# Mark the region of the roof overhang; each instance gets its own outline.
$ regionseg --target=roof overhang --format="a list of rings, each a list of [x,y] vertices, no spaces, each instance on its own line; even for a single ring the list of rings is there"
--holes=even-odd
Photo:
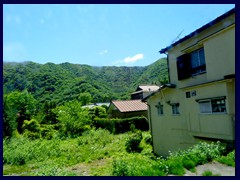
[[[199,33],[207,29],[212,26],[221,21],[232,14],[236,13],[235,12],[235,6],[234,8],[230,10],[222,15],[218,17],[212,21],[206,24],[200,28],[196,30],[188,35],[184,37],[167,47],[160,50],[159,53],[162,54],[166,53],[169,50],[173,47],[179,44],[188,39],[189,39]]]

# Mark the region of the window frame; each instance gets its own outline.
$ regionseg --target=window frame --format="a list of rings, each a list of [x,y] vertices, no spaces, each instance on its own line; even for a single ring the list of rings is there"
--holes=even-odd
[[[172,105],[171,103],[172,109],[172,115],[180,115],[180,111],[179,110],[180,104],[178,103],[173,103]],[[174,111],[174,106],[176,108]]]
[[[160,102],[155,106],[157,109],[157,113],[159,116],[163,116],[164,115],[163,106]]]
[[[205,99],[199,100],[197,101],[199,105],[199,113],[202,114],[227,114],[226,98],[225,97],[221,97],[219,98],[215,98]],[[217,108],[220,109],[218,108],[223,108],[219,106],[223,106],[224,111],[219,111],[221,112],[214,111],[213,106],[213,101],[223,101],[225,103],[221,104],[223,102],[220,102],[220,103]],[[208,102],[209,104],[211,109],[208,110],[211,112],[201,112],[201,105],[199,104],[203,103],[207,103]]]
[[[191,70],[190,74],[193,76],[195,76],[199,74],[206,73],[206,68],[205,53],[203,46],[202,48],[200,48],[190,53],[189,52],[190,58],[190,70]],[[193,67],[193,56],[195,53],[197,56],[197,60],[196,59],[194,60],[197,61],[197,67],[196,65],[196,67]],[[201,59],[201,55],[200,53],[202,52],[203,59]],[[204,64],[201,63],[204,61]],[[193,72],[196,71],[198,72]],[[196,62],[194,62],[195,64]]]
[[[206,63],[204,47],[202,47],[189,53],[187,53],[177,57],[176,63],[177,67],[177,73],[178,79],[179,81],[201,74],[206,73]],[[193,67],[192,58],[194,54],[196,54],[197,52],[197,66]],[[203,57],[203,60],[201,60],[201,57]],[[202,63],[203,62],[205,63]],[[197,72],[198,71],[200,72]]]

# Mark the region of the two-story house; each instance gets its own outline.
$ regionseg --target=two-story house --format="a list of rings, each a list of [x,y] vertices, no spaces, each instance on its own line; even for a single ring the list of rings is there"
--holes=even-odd
[[[153,141],[154,152],[160,155],[167,156],[170,151],[175,151],[181,149],[185,149],[195,144],[200,140],[219,140],[225,142],[234,142],[235,138],[235,8],[234,8],[205,25],[167,47],[158,51],[167,55],[169,74],[169,84],[161,86],[159,90],[149,95],[142,100],[148,103],[148,115]]]

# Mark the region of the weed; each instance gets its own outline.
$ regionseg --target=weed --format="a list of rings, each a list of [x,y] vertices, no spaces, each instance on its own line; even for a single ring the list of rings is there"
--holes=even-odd
[[[207,170],[203,172],[202,175],[203,176],[220,176],[220,174],[214,174],[209,170]]]
[[[215,159],[219,162],[225,164],[229,166],[231,166],[235,167],[235,150],[234,150],[228,154],[226,155],[228,156],[221,156]]]

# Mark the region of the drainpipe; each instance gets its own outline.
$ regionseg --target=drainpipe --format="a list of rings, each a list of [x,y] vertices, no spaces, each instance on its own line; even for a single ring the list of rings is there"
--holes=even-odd
[[[151,115],[151,106],[148,104],[147,104],[149,112],[149,123],[152,140],[153,143],[153,139],[152,128],[152,122],[151,118],[152,120]],[[153,150],[154,153],[154,144],[152,144]]]

